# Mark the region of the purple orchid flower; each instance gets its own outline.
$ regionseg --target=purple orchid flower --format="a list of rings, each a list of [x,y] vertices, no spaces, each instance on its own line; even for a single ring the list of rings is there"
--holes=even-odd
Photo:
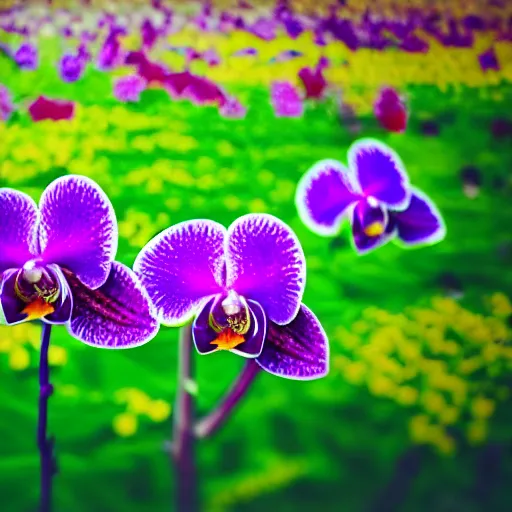
[[[395,236],[406,246],[438,242],[445,236],[446,230],[442,217],[433,203],[420,191],[410,186],[408,177],[402,162],[397,154],[390,148],[384,144],[372,139],[361,139],[351,146],[348,154],[349,168],[334,160],[323,160],[314,165],[302,178],[297,188],[296,203],[301,219],[312,231],[323,236],[332,236],[337,234],[344,219],[347,218],[351,221],[354,245],[358,253],[363,254],[384,244]]]
[[[102,190],[91,179],[81,176],[70,175],[59,178],[50,184],[43,193],[38,207],[29,196],[9,188],[0,188],[0,320],[9,325],[40,319],[47,324],[66,324],[71,335],[87,344],[107,348],[126,348],[136,346],[150,340],[158,330],[147,294],[132,271],[120,263],[114,261],[118,243],[116,218],[112,205]]]
[[[245,117],[247,113],[247,108],[235,97],[227,97],[225,102],[220,106],[219,111],[222,117],[234,119],[240,119]]]
[[[12,100],[11,94],[7,88],[0,83],[0,120],[4,121],[8,121],[14,110],[14,106]]]
[[[169,228],[158,235],[146,245],[136,259],[134,267],[154,304],[159,322],[171,326],[183,325],[193,319],[192,333],[196,348],[200,354],[209,354],[219,350],[227,350],[247,358],[253,358],[266,372],[292,379],[312,379],[324,376],[328,370],[328,342],[322,327],[313,313],[301,302],[305,286],[306,268],[305,259],[300,243],[291,229],[276,217],[264,214],[251,214],[240,217],[228,228],[210,220],[195,220],[178,224]]]
[[[38,53],[37,49],[34,45],[29,42],[25,42],[19,46],[14,55],[14,59],[20,69],[29,70],[33,70],[37,69],[38,63]]]
[[[141,93],[147,88],[147,83],[145,79],[137,75],[130,75],[128,76],[120,77],[115,81],[113,91],[114,96],[119,100],[125,102],[139,102]]]
[[[63,80],[67,82],[75,82],[81,78],[85,69],[85,60],[78,55],[66,54],[62,56],[62,57],[59,63],[59,67],[60,75]]]
[[[272,83],[271,90],[271,101],[276,117],[302,117],[304,110],[304,106],[303,101],[298,91],[291,83],[283,81],[277,81]]]

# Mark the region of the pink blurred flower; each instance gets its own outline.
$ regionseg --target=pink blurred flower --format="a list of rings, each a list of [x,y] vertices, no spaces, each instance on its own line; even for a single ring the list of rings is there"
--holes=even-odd
[[[11,95],[8,89],[4,86],[0,84],[0,120],[7,121],[10,117],[14,110],[14,106],[12,100]]]
[[[291,83],[283,81],[274,81],[271,87],[271,101],[276,117],[300,117],[303,115],[304,109],[303,101],[298,91]]]
[[[146,80],[137,75],[130,75],[128,76],[120,77],[115,81],[113,91],[114,96],[119,100],[125,102],[138,102],[140,99],[140,95],[147,86]]]
[[[219,110],[221,116],[228,118],[235,119],[245,118],[247,112],[247,108],[239,102],[238,98],[232,97],[227,97],[224,103]]]

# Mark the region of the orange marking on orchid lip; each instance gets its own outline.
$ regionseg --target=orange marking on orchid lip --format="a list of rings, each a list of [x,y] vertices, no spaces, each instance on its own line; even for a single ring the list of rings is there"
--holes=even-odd
[[[230,350],[234,348],[244,342],[245,342],[245,338],[241,335],[236,333],[230,328],[226,328],[221,332],[217,338],[209,343],[216,345],[219,350]]]
[[[384,227],[383,223],[377,221],[371,224],[364,229],[364,232],[367,236],[372,237],[381,235],[384,231]]]
[[[36,300],[26,306],[21,312],[27,315],[26,321],[36,320],[42,318],[54,312],[55,308],[50,304],[38,297]]]

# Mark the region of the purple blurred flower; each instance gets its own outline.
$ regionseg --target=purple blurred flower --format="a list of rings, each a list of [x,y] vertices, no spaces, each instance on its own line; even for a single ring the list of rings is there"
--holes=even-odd
[[[14,106],[12,100],[11,95],[8,89],[0,83],[0,120],[5,121],[9,119],[11,115],[14,110]]]
[[[306,98],[313,98],[317,99],[322,98],[327,87],[327,81],[323,74],[323,70],[326,66],[326,62],[322,58],[314,69],[307,67],[305,67],[299,70],[298,75],[303,84],[306,94]]]
[[[304,109],[303,101],[298,91],[291,83],[283,81],[277,81],[272,83],[271,90],[271,101],[276,117],[300,117],[303,115]]]
[[[254,358],[263,369],[276,375],[292,379],[312,379],[324,376],[328,370],[328,344],[326,336],[317,318],[302,302],[306,273],[305,258],[298,239],[288,226],[273,216],[262,214],[241,216],[228,228],[210,220],[195,220],[181,223],[167,229],[150,241],[137,257],[134,266],[154,305],[160,322],[174,327],[193,320],[193,337],[198,353],[207,354],[220,350],[227,350],[247,358]]]
[[[135,65],[137,68],[137,74],[147,82],[148,86],[152,84],[156,84],[160,85],[164,84],[170,72],[164,65],[150,61],[143,51],[132,51],[127,53],[124,63],[128,65]]]
[[[0,318],[9,325],[39,319],[48,324],[66,324],[71,335],[88,344],[108,348],[125,348],[142,344],[152,338],[158,330],[147,295],[132,271],[123,265],[114,261],[118,242],[117,225],[113,207],[103,191],[90,179],[80,176],[64,176],[52,182],[43,193],[38,207],[30,197],[20,192],[6,188],[0,190]]]
[[[141,77],[137,75],[130,75],[117,78],[114,83],[113,92],[114,96],[119,100],[125,102],[139,102],[141,93],[147,88],[147,82]]]
[[[478,61],[479,59],[480,66],[483,71],[494,70],[500,70],[499,64],[494,48],[491,47],[487,50],[478,56]]]
[[[85,69],[85,61],[78,55],[67,54],[63,55],[59,63],[59,67],[60,75],[63,80],[67,82],[75,82],[81,78]]]
[[[156,42],[158,38],[158,33],[157,31],[149,19],[145,18],[141,26],[141,32],[143,44],[143,48],[149,50],[153,47]]]
[[[244,118],[247,112],[247,108],[241,104],[237,98],[233,97],[227,97],[225,101],[222,105],[219,110],[222,116],[228,118],[237,119]]]
[[[272,20],[264,18],[259,18],[250,26],[249,31],[261,39],[268,41],[273,40],[276,36],[276,32],[277,24]]]
[[[195,75],[188,71],[177,73],[173,73],[169,74],[166,80],[165,85],[168,91],[173,98],[180,99],[186,98],[199,105],[215,103],[221,107],[226,101],[227,97],[223,90],[216,84],[207,78]]]
[[[32,120],[36,122],[40,121],[49,120],[57,121],[64,120],[68,120],[73,118],[75,110],[75,106],[74,102],[70,101],[52,99],[45,96],[40,96],[33,102],[32,102],[28,108]]]
[[[99,51],[97,59],[97,63],[98,69],[105,71],[110,70],[118,66],[123,60],[123,55],[118,37],[123,33],[123,30],[119,28],[112,28]]]
[[[209,66],[216,66],[220,64],[221,60],[221,59],[215,48],[211,48],[203,52],[202,57],[203,61],[205,61],[208,65]]]
[[[374,105],[374,112],[375,116],[379,122],[386,130],[399,133],[404,132],[407,126],[408,114],[407,108],[403,100],[398,93],[398,92],[391,88],[386,87],[381,90],[377,99]]]
[[[233,53],[232,56],[254,56],[258,54],[258,50],[256,48],[250,47],[246,47],[248,48],[243,48]]]
[[[338,232],[344,219],[348,218],[351,222],[354,245],[358,253],[365,253],[382,245],[395,236],[406,246],[437,242],[444,238],[446,231],[442,217],[433,203],[420,191],[411,187],[403,165],[397,154],[387,146],[375,140],[363,139],[356,142],[350,147],[348,155],[349,168],[334,160],[323,160],[314,165],[302,178],[297,188],[296,203],[302,221],[315,233],[325,236],[333,236]]]
[[[33,70],[37,69],[38,65],[38,52],[36,47],[32,43],[26,42],[19,46],[14,55],[14,59],[20,69],[29,70]]]

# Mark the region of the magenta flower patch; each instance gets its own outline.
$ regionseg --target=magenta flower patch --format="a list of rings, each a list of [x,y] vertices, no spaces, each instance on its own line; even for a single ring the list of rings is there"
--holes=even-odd
[[[444,238],[446,231],[442,217],[434,204],[420,191],[411,186],[403,164],[398,155],[390,148],[384,144],[372,139],[364,139],[356,142],[350,147],[348,155],[349,168],[334,160],[323,160],[314,165],[302,178],[297,188],[296,203],[301,219],[312,231],[324,236],[332,236],[338,233],[343,220],[348,219],[351,224],[354,244],[357,251],[362,254],[378,247],[395,237],[406,246],[437,242]]]
[[[326,336],[317,318],[302,302],[306,275],[305,258],[298,239],[287,225],[271,215],[257,214],[240,217],[228,228],[210,220],[195,220],[178,224],[166,230],[150,241],[137,257],[134,268],[148,292],[162,324],[177,326],[193,320],[193,337],[198,353],[207,354],[220,350],[227,350],[247,358],[254,358],[263,369],[279,376],[295,379],[312,379],[324,376],[328,370],[328,346]]]

